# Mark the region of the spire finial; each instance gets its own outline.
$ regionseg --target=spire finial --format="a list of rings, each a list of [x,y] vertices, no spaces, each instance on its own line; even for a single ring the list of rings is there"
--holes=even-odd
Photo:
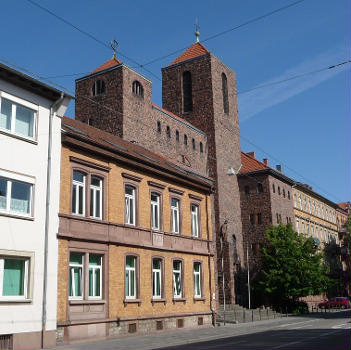
[[[198,19],[196,17],[195,26],[196,30],[195,31],[196,42],[198,43],[200,41],[199,38],[200,34],[199,29],[200,27],[198,23]]]
[[[119,44],[118,44],[117,40],[114,39],[110,41],[110,45],[113,51],[113,58],[116,58],[116,52],[118,48]]]

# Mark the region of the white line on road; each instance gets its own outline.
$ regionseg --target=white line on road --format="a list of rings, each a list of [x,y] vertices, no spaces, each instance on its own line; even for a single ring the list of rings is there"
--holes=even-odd
[[[276,326],[280,328],[284,327],[287,327],[293,325],[308,323],[317,321],[319,319],[312,319],[314,320],[304,321],[298,322],[286,324],[278,326]]]
[[[301,343],[301,339],[300,341],[296,341],[283,344],[272,348],[273,349],[277,349],[291,345]]]

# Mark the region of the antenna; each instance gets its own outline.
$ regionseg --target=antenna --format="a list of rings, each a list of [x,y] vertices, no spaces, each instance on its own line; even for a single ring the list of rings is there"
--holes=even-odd
[[[116,52],[118,48],[119,44],[117,40],[114,39],[110,41],[110,45],[113,51],[113,58],[116,58]]]

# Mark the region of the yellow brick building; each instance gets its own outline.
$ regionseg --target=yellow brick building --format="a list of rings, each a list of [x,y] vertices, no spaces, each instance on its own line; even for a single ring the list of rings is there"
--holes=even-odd
[[[138,332],[160,331],[164,329],[209,326],[213,323],[215,294],[211,210],[211,192],[213,185],[211,180],[182,169],[172,162],[136,145],[77,121],[64,117],[63,122],[61,171],[61,185],[58,276],[58,341],[65,342],[90,337],[119,335]]]
[[[336,217],[336,209],[337,205],[324,197],[313,191],[311,187],[297,182],[293,187],[293,196],[295,223],[297,232],[306,234],[308,236],[315,238],[316,242],[321,244],[321,249],[324,244],[334,241],[338,244],[339,243],[337,222]]]

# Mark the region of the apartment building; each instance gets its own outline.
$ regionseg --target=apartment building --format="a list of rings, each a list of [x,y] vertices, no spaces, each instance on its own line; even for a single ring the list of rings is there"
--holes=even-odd
[[[0,343],[3,348],[28,349],[56,345],[57,259],[57,243],[60,171],[61,117],[64,113],[71,97],[58,90],[0,63],[0,238]]]

